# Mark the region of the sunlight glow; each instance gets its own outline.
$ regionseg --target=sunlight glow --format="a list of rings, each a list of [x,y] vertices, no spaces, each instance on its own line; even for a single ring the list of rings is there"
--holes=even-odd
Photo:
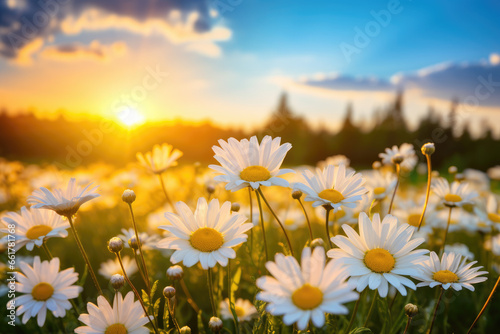
[[[145,119],[144,115],[140,112],[138,110],[131,108],[129,108],[119,113],[118,117],[121,122],[125,125],[129,127],[136,126],[141,124],[144,123]]]

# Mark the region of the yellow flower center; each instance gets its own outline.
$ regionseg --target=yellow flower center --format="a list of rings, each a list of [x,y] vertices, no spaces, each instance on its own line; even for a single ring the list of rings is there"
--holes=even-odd
[[[320,305],[323,300],[323,294],[321,290],[306,283],[306,284],[301,287],[295,291],[292,295],[292,302],[299,308],[303,310],[310,310],[314,309]]]
[[[422,215],[418,214],[410,214],[408,217],[408,224],[412,226],[417,227],[419,226],[420,216]],[[425,217],[422,221],[422,225],[424,225]]]
[[[445,201],[455,203],[462,201],[462,197],[458,195],[454,194],[448,194],[444,196]]]
[[[51,284],[43,282],[41,282],[34,286],[31,292],[32,298],[38,301],[45,301],[49,299],[53,294],[54,293],[54,289]]]
[[[235,306],[235,311],[237,316],[239,317],[243,317],[245,315],[245,311],[244,308],[243,308],[239,306]]]
[[[377,195],[383,194],[386,190],[386,188],[384,187],[377,187],[373,189],[374,194]]]
[[[442,270],[435,272],[433,275],[433,279],[444,284],[450,283],[454,283],[458,282],[458,276],[454,273],[448,270]]]
[[[292,219],[286,219],[284,222],[284,223],[286,226],[290,226],[294,225],[295,221]]]
[[[26,237],[31,240],[35,240],[42,236],[44,236],[48,234],[48,233],[52,231],[52,228],[46,225],[36,225],[32,227],[26,232]]]
[[[374,272],[379,273],[385,273],[389,272],[393,269],[395,264],[395,260],[393,256],[386,249],[377,248],[367,251],[364,258],[364,262],[366,266]]]
[[[250,182],[255,182],[264,181],[268,180],[271,176],[271,175],[267,168],[260,166],[249,166],[244,169],[240,174],[241,179]]]
[[[104,334],[127,334],[128,332],[126,328],[123,324],[117,323],[114,324],[106,328]]]
[[[333,203],[337,203],[341,202],[344,198],[344,196],[338,191],[334,189],[327,189],[322,191],[317,195],[321,198],[329,201]]]
[[[212,228],[204,227],[197,230],[191,235],[190,242],[193,247],[198,250],[204,252],[210,252],[214,251],[218,249],[223,245],[224,241],[223,235],[219,232]]]
[[[500,223],[500,214],[490,213],[488,213],[488,219],[493,222],[498,223]]]

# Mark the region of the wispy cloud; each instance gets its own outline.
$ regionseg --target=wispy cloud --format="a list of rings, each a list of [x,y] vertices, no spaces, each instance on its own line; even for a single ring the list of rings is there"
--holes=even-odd
[[[113,58],[124,55],[127,51],[127,47],[125,43],[120,41],[109,45],[103,45],[98,41],[94,41],[88,45],[85,45],[77,43],[60,45],[48,46],[40,53],[41,57],[48,59],[60,61],[79,61],[83,60],[96,61],[107,61]]]

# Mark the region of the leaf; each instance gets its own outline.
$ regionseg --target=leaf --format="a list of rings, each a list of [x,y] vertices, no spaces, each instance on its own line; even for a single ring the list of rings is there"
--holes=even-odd
[[[198,329],[198,333],[202,334],[206,334],[207,332],[204,326],[203,320],[202,317],[202,313],[201,309],[198,313],[197,319]]]
[[[150,305],[150,301],[148,295],[146,291],[142,289],[141,291],[142,293],[142,298],[143,302],[146,307],[146,309],[149,309]]]
[[[157,290],[158,284],[159,284],[159,280],[156,280],[153,284],[153,285],[151,289],[151,295],[150,293],[152,300]]]
[[[265,333],[266,322],[267,314],[265,310],[265,307],[266,303],[262,301],[256,300],[254,304],[258,312],[259,316],[255,321],[252,333]]]
[[[161,297],[157,298],[157,299],[154,304],[153,311],[153,312],[155,319],[158,317],[159,310],[161,299]]]
[[[349,334],[353,334],[370,333],[374,333],[371,330],[371,329],[363,327],[359,327],[361,328],[356,328],[352,330],[353,331],[349,332]]]

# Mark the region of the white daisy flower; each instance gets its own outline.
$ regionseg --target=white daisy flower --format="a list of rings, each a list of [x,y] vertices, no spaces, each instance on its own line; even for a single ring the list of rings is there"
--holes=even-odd
[[[442,200],[443,204],[449,207],[462,206],[465,204],[471,204],[473,199],[479,195],[474,191],[469,191],[467,183],[454,181],[450,186],[449,182],[444,178],[439,178],[434,181],[432,185],[432,189],[435,194]]]
[[[396,217],[387,214],[381,223],[379,214],[375,214],[372,222],[365,213],[361,213],[359,219],[359,235],[353,228],[345,223],[342,227],[348,237],[337,235],[330,240],[340,248],[328,250],[328,256],[337,260],[345,265],[349,276],[349,284],[361,292],[368,286],[372,290],[378,289],[379,295],[383,298],[387,296],[389,284],[395,287],[402,295],[407,296],[405,286],[415,290],[416,286],[413,282],[404,276],[419,274],[416,264],[426,259],[423,255],[430,251],[423,249],[414,250],[426,240],[422,238],[412,239],[413,229],[408,225],[399,226]]]
[[[471,268],[478,261],[474,261],[466,264],[467,259],[455,253],[444,253],[440,261],[438,256],[435,252],[431,252],[430,256],[427,260],[420,263],[419,266],[421,269],[420,273],[416,275],[412,275],[415,279],[423,281],[417,284],[417,287],[429,286],[431,288],[440,285],[445,290],[451,287],[458,292],[464,288],[474,292],[473,284],[483,282],[487,280],[487,277],[477,277],[484,274],[489,274],[485,271],[479,271],[482,267],[482,266]]]
[[[396,205],[392,213],[397,218],[400,225],[406,225],[411,227],[414,232],[414,236],[423,237],[428,234],[432,232],[432,225],[426,222],[430,219],[432,220],[434,209],[432,204],[429,205],[427,209],[427,214],[423,218],[421,226],[420,231],[417,232],[420,220],[422,214],[422,210],[423,204],[417,202],[411,199],[405,200],[395,200]]]
[[[146,152],[144,156],[142,153],[137,153],[136,157],[142,166],[149,170],[151,172],[155,174],[160,174],[167,170],[170,167],[178,165],[177,161],[184,153],[177,149],[173,149],[173,146],[165,143],[161,145],[154,145],[152,152]]]
[[[310,320],[318,329],[325,324],[325,313],[336,314],[348,314],[348,309],[343,304],[359,299],[359,295],[351,289],[345,281],[347,274],[340,262],[330,261],[325,265],[326,261],[325,250],[321,247],[315,247],[311,255],[311,249],[307,247],[302,251],[301,266],[294,257],[278,253],[275,257],[275,262],[270,261],[266,263],[266,267],[271,275],[258,278],[256,284],[262,291],[257,294],[256,299],[267,302],[266,310],[273,315],[283,315],[283,321],[287,326],[296,323],[299,330],[305,330]]]
[[[366,186],[373,198],[379,200],[384,200],[387,196],[391,196],[397,183],[397,179],[393,173],[383,173],[377,170],[377,171],[372,172],[370,176],[365,178],[367,181]]]
[[[227,142],[223,140],[218,141],[220,146],[213,146],[214,157],[221,165],[211,165],[208,167],[221,174],[214,178],[215,181],[227,182],[226,190],[236,191],[249,186],[257,190],[260,186],[271,186],[273,185],[287,187],[289,182],[278,176],[294,171],[290,169],[279,169],[282,163],[286,154],[291,148],[291,144],[287,143],[280,145],[281,138],[279,137],[273,139],[269,136],[265,136],[260,145],[255,135],[248,140],[246,139],[239,141],[233,138],[229,138]]]
[[[500,180],[500,165],[499,165],[492,167],[487,170],[487,173],[490,178],[494,180]]]
[[[66,217],[75,215],[82,204],[99,196],[101,196],[95,192],[97,186],[90,188],[91,184],[82,189],[82,187],[76,184],[75,178],[71,178],[65,191],[59,188],[57,188],[52,192],[43,187],[34,191],[31,196],[28,197],[28,203],[34,206],[32,208],[40,208],[53,210],[58,214]]]
[[[487,199],[485,211],[482,210],[477,207],[474,207],[474,211],[476,214],[482,221],[491,226],[497,226],[497,229],[500,225],[500,206],[499,206],[495,195],[489,194]]]
[[[463,257],[471,261],[474,260],[474,253],[470,251],[467,245],[465,244],[460,243],[456,243],[452,245],[445,245],[444,251],[447,253],[454,253]]]
[[[236,314],[239,322],[249,321],[257,315],[257,310],[253,304],[249,300],[238,298],[234,304]],[[220,302],[220,310],[222,319],[233,319],[233,315],[232,315],[229,303],[229,299],[227,297],[225,300]]]
[[[44,325],[46,317],[47,310],[51,311],[55,317],[64,317],[71,306],[69,299],[77,298],[83,289],[81,286],[72,285],[78,280],[78,273],[74,272],[74,268],[69,268],[59,272],[60,264],[59,258],[54,258],[50,261],[40,261],[40,257],[36,256],[34,259],[33,267],[24,262],[19,263],[22,273],[17,273],[16,291],[25,294],[15,298],[14,302],[17,307],[16,315],[23,315],[21,323],[26,324],[31,317],[37,316],[37,323],[40,327]]]
[[[124,299],[119,291],[115,296],[112,307],[105,297],[101,296],[97,297],[97,305],[89,302],[87,305],[88,314],[81,314],[78,319],[86,325],[75,328],[75,333],[94,334],[149,334],[150,330],[143,326],[149,321],[144,312],[139,301],[134,301],[134,293],[129,291]]]
[[[386,148],[384,153],[380,153],[379,156],[382,160],[385,165],[394,165],[392,159],[395,155],[399,154],[404,158],[400,165],[403,170],[408,171],[413,170],[417,163],[418,159],[415,153],[414,147],[412,144],[404,143],[398,148],[395,144],[392,148]]]
[[[214,199],[207,203],[206,199],[202,197],[198,201],[195,213],[183,202],[176,203],[175,207],[179,215],[168,212],[164,214],[171,225],[159,226],[172,234],[158,242],[157,247],[176,250],[169,260],[174,264],[182,261],[186,267],[190,267],[199,262],[203,269],[213,268],[217,262],[222,266],[226,266],[229,258],[234,259],[237,253],[231,248],[246,242],[248,235],[244,233],[254,226],[250,223],[244,223],[248,219],[243,215],[231,212],[231,204],[228,200],[221,207],[218,200]]]
[[[280,210],[278,213],[278,217],[282,217],[282,221],[285,228],[290,231],[294,231],[303,226],[306,224],[306,219],[302,210],[298,208],[290,208],[286,210]]]
[[[355,208],[358,202],[362,200],[363,195],[368,191],[362,186],[365,182],[361,174],[356,174],[354,171],[347,173],[344,165],[334,166],[329,164],[324,170],[316,169],[316,174],[306,170],[302,175],[308,184],[296,183],[293,189],[298,189],[306,194],[305,201],[314,201],[313,207],[325,205],[329,205],[333,208],[335,212],[343,206],[350,208]]]
[[[123,271],[117,258],[113,259],[110,259],[105,262],[101,263],[100,268],[97,272],[104,277],[109,280],[114,274],[118,274],[123,275]],[[137,272],[138,268],[135,260],[128,256],[124,256],[122,259],[123,266],[128,276],[131,276]]]
[[[323,161],[318,162],[317,166],[320,168],[324,168],[328,165],[333,165],[337,166],[341,164],[345,165],[348,168],[350,165],[350,159],[348,158],[344,155],[336,155],[328,157]]]
[[[141,245],[143,250],[147,250],[156,249],[156,245],[160,238],[158,235],[150,235],[145,232],[140,232],[139,234],[139,238],[141,242]],[[124,233],[117,236],[124,241],[124,247],[126,248],[130,248],[128,242],[132,237],[136,238],[135,232],[133,228],[129,228],[129,229],[122,228],[120,232]],[[137,252],[139,252],[138,249]]]
[[[41,247],[45,239],[48,239],[52,237],[60,237],[65,238],[68,234],[67,230],[70,226],[68,222],[63,220],[59,215],[52,211],[36,209],[28,209],[22,206],[20,214],[13,212],[9,212],[1,220],[5,228],[0,230],[1,232],[8,233],[8,226],[12,224],[15,225],[15,231],[16,243],[14,249],[18,250],[25,245],[27,250],[32,251],[35,245]],[[7,236],[3,238],[7,241]]]

